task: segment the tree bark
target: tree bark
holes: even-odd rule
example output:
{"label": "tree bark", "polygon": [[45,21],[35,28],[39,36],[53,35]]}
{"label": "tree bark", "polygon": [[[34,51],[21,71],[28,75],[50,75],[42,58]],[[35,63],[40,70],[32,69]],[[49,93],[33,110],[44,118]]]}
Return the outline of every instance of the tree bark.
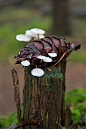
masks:
{"label": "tree bark", "polygon": [[69,15],[69,11],[68,0],[52,0],[53,10],[53,27],[52,25],[53,29],[52,27],[53,33],[53,34],[61,36],[68,35],[70,35],[70,26]]}
{"label": "tree bark", "polygon": [[[25,84],[23,94],[24,94],[23,99],[24,102],[23,103],[24,113],[23,111],[24,120],[32,119],[36,119],[40,121],[38,125],[38,128],[41,129],[54,129],[52,128],[58,129],[59,125],[60,125],[64,126],[65,116],[64,118],[65,113],[64,106],[64,102],[65,84],[65,75],[66,63],[65,58],[63,61],[58,64],[58,67],[56,66],[52,68],[52,71],[47,71],[45,67],[44,72],[45,70],[45,74],[44,76],[39,78],[37,77],[33,77],[30,73],[29,67],[25,67]],[[30,126],[25,127],[25,129],[32,129],[36,128],[34,127],[32,125]]]}

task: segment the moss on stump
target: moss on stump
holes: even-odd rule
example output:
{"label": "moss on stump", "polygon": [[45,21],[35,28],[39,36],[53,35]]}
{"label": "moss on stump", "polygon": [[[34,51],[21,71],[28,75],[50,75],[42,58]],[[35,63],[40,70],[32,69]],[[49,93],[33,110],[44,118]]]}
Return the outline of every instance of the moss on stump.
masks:
{"label": "moss on stump", "polygon": [[[25,84],[23,94],[24,94],[23,99],[23,106],[24,110],[23,114],[24,116],[24,120],[28,120],[29,118],[34,119],[38,119],[40,122],[38,128],[41,129],[54,129],[52,128],[58,129],[58,127],[60,124],[64,126],[64,120],[65,122],[64,113],[65,115],[64,108],[64,103],[65,85],[65,75],[66,63],[65,59],[56,66],[51,68],[52,67],[50,67],[52,71],[48,71],[46,66],[43,69],[45,73],[43,77],[34,77],[30,74],[31,70],[30,71],[29,67],[25,67]],[[32,127],[33,126],[28,126],[24,128],[27,129],[31,129]],[[34,126],[33,128],[35,128]]]}

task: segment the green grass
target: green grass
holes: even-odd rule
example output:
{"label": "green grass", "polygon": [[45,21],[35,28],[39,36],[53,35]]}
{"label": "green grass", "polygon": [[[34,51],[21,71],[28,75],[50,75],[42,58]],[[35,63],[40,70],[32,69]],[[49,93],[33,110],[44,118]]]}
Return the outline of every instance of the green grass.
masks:
{"label": "green grass", "polygon": [[0,129],[4,129],[15,123],[18,123],[17,117],[17,113],[16,112],[12,112],[7,115],[9,116],[4,117],[6,116],[0,116]]}
{"label": "green grass", "polygon": [[74,123],[78,122],[81,118],[84,124],[86,121],[86,89],[82,88],[77,88],[79,89],[70,90],[72,91],[67,91],[65,95],[65,101],[67,106],[68,104],[72,113],[72,118]]}

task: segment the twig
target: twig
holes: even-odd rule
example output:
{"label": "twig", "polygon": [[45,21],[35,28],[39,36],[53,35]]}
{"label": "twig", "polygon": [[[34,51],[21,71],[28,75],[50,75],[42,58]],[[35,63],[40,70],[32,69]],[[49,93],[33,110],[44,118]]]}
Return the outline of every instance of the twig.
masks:
{"label": "twig", "polygon": [[54,67],[56,65],[63,59],[66,54],[66,52],[64,52],[64,53],[58,61],[59,62],[57,62],[53,65],[50,67]]}
{"label": "twig", "polygon": [[17,73],[15,70],[14,68],[12,71],[11,69],[13,82],[14,88],[13,87],[14,91],[14,99],[16,103],[17,111],[18,121],[21,121],[21,112],[20,103],[20,99],[19,86],[19,81]]}
{"label": "twig", "polygon": [[79,124],[80,126],[82,121],[80,119],[78,122],[73,124],[74,125],[71,125],[69,129],[76,129],[78,126]]}
{"label": "twig", "polygon": [[25,121],[20,121],[19,123],[13,124],[10,126],[4,129],[15,129],[26,126],[31,125],[35,126],[39,125],[39,120],[34,119],[30,119]]}

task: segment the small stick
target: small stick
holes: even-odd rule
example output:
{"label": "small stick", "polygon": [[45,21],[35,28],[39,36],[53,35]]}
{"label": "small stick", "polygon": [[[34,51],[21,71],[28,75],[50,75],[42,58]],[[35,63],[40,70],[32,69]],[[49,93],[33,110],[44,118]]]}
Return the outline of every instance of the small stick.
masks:
{"label": "small stick", "polygon": [[17,111],[18,121],[21,121],[21,113],[20,100],[20,96],[19,89],[18,84],[19,86],[19,81],[17,73],[15,69],[13,69],[12,71],[11,69],[13,82],[14,89],[13,87],[14,91],[14,99],[16,103]]}
{"label": "small stick", "polygon": [[63,58],[66,54],[66,52],[64,52],[64,53],[58,61],[58,63],[57,61],[54,65],[50,66],[53,67],[59,63]]}
{"label": "small stick", "polygon": [[30,119],[25,121],[20,121],[19,123],[13,124],[10,126],[4,129],[15,129],[26,126],[31,125],[35,126],[39,125],[39,120],[34,119]]}

